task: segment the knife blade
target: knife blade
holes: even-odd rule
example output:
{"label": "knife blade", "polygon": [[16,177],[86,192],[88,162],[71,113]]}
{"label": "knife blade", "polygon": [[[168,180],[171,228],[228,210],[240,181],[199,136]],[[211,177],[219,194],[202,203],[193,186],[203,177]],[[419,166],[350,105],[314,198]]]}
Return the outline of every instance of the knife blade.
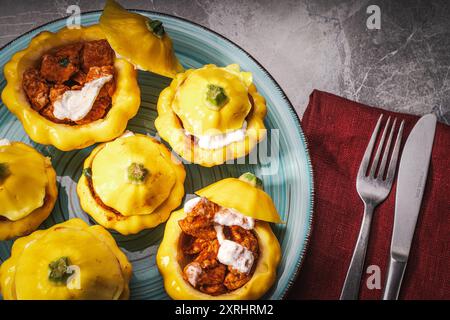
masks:
{"label": "knife blade", "polygon": [[431,113],[420,118],[410,133],[404,146],[400,162],[397,180],[395,211],[393,233],[391,242],[389,270],[383,295],[383,300],[397,299],[400,289],[407,262],[420,209],[423,195],[427,178],[436,125],[436,116]]}

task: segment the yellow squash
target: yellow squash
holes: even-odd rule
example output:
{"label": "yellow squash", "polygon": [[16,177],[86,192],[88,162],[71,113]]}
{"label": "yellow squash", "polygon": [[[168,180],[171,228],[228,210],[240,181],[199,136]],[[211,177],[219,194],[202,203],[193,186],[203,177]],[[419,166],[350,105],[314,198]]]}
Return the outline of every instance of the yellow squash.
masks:
{"label": "yellow squash", "polygon": [[31,147],[21,142],[12,142],[12,143],[0,146],[0,240],[10,239],[11,238],[28,234],[36,229],[50,214],[54,206],[57,197],[56,174],[49,159],[45,157]]}
{"label": "yellow squash", "polygon": [[[184,129],[191,133],[198,135],[225,133],[230,130],[234,130],[242,128],[244,121],[251,109],[251,104],[248,97],[248,89],[252,82],[252,75],[248,72],[240,72],[238,65],[234,64],[223,68],[219,68],[213,65],[207,65],[199,69],[191,69],[185,72],[175,95],[172,106],[173,110],[182,121]],[[210,102],[206,98],[209,85],[214,85],[223,88],[228,97],[228,101],[222,108],[218,109],[210,106]]]}
{"label": "yellow squash", "polygon": [[55,123],[43,117],[31,107],[22,88],[22,76],[25,70],[35,65],[45,52],[57,47],[76,42],[106,39],[102,30],[97,24],[89,27],[82,27],[78,29],[72,29],[64,28],[55,33],[45,31],[33,38],[27,48],[16,53],[5,66],[4,73],[7,84],[1,95],[3,101],[10,111],[16,115],[22,123],[27,134],[36,142],[43,144],[50,144],[64,151],[83,148],[98,142],[108,141],[122,134],[126,127],[128,120],[137,113],[140,103],[140,92],[137,80],[136,71],[132,64],[123,59],[115,59],[114,65],[116,74],[116,88],[112,100],[112,106],[105,118],[83,125],[68,125]]}
{"label": "yellow squash", "polygon": [[[257,193],[262,199],[260,204],[253,202],[251,206],[228,206],[228,208],[243,209],[242,213],[258,219],[253,230],[257,236],[260,252],[254,272],[250,280],[242,287],[229,293],[213,296],[201,292],[190,285],[183,277],[183,271],[180,262],[184,260],[180,245],[180,239],[182,232],[178,222],[186,217],[186,213],[181,209],[173,213],[167,222],[162,242],[158,250],[156,259],[159,270],[163,277],[165,289],[169,296],[175,299],[201,300],[205,299],[248,300],[261,298],[272,286],[276,278],[276,270],[281,258],[281,247],[268,222],[262,220],[277,222],[281,221],[270,199],[270,205],[265,197],[270,197],[261,190],[262,193]],[[218,200],[220,205],[234,205],[239,201],[255,194],[251,189],[260,190],[257,186],[251,185],[245,177],[231,180],[227,179],[218,182],[197,192],[211,201]],[[225,193],[219,190],[220,185],[227,187]],[[235,186],[235,192],[230,192],[228,186]],[[254,210],[262,210],[263,214],[255,214]],[[221,194],[212,194],[216,192]]]}
{"label": "yellow squash", "polygon": [[53,226],[46,230],[39,230],[28,236],[16,240],[12,249],[11,257],[0,266],[0,288],[4,299],[9,300],[49,299],[54,300],[81,299],[129,299],[129,289],[128,284],[131,277],[132,267],[127,258],[117,246],[112,236],[102,227],[97,225],[89,227],[86,223],[79,219],[72,219]]}
{"label": "yellow squash", "polygon": [[[157,103],[158,116],[155,121],[155,125],[161,137],[168,142],[176,152],[188,161],[208,167],[221,164],[228,160],[246,156],[266,135],[266,131],[263,121],[267,112],[265,100],[257,91],[255,86],[252,82],[252,75],[248,72],[241,72],[238,65],[234,64],[223,68],[212,65],[208,65],[196,70],[189,70],[176,76],[168,87],[161,92]],[[233,142],[223,147],[216,149],[204,149],[193,143],[190,133],[197,136],[223,134],[243,127],[245,120],[247,124],[244,140]]]}
{"label": "yellow squash", "polygon": [[272,231],[269,223],[262,221],[257,221],[255,225],[254,230],[258,238],[260,253],[254,273],[249,281],[242,287],[234,291],[224,294],[216,296],[212,296],[201,292],[193,287],[183,278],[182,269],[179,263],[182,253],[179,249],[179,240],[182,233],[181,229],[178,224],[178,221],[184,219],[186,215],[183,209],[173,212],[166,225],[163,240],[158,250],[156,259],[159,270],[164,279],[165,290],[171,298],[183,300],[223,299],[236,300],[249,300],[261,298],[273,284],[276,278],[276,269],[279,263],[281,256],[281,251],[279,243]]}
{"label": "yellow squash", "polygon": [[182,164],[172,156],[170,152],[163,144],[152,138],[144,135],[138,134],[134,135],[121,137],[111,142],[97,146],[84,163],[84,172],[78,183],[77,190],[82,208],[100,224],[124,234],[133,234],[147,228],[152,228],[167,220],[172,210],[179,206],[184,195],[184,181],[186,173]]}
{"label": "yellow squash", "polygon": [[183,71],[183,68],[177,59],[174,53],[171,39],[165,31],[161,22],[157,20],[152,20],[142,15],[127,11],[115,1],[108,0],[100,19],[100,25],[113,49],[123,57],[127,59],[139,68],[144,70],[153,72],[168,77],[174,77],[177,72]]}

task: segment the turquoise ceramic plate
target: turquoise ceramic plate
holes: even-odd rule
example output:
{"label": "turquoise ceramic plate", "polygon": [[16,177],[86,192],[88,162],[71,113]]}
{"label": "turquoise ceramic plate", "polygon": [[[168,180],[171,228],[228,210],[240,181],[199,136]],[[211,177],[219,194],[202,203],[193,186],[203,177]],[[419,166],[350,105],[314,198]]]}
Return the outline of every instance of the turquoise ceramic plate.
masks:
{"label": "turquoise ceramic plate", "polygon": [[[280,299],[284,297],[295,278],[304,256],[312,222],[312,210],[313,188],[312,173],[307,148],[298,117],[289,101],[279,86],[263,67],[242,49],[223,37],[205,28],[182,19],[157,13],[140,11],[140,13],[161,20],[173,40],[177,55],[185,68],[197,68],[205,64],[212,63],[222,66],[232,63],[238,63],[242,69],[253,73],[255,83],[259,91],[267,99],[268,111],[266,126],[271,129],[278,129],[278,140],[273,133],[268,141],[272,144],[279,140],[279,157],[273,156],[263,164],[229,164],[207,169],[196,165],[186,165],[187,175],[185,184],[186,194],[190,193],[220,179],[232,176],[236,177],[247,171],[252,171],[262,176],[266,190],[272,197],[282,217],[286,224],[272,226],[281,244],[283,255],[277,273],[277,281],[264,298],[271,299]],[[19,121],[12,115],[4,105],[0,103],[0,137],[25,142],[32,145],[46,155],[50,156],[58,174],[59,198],[53,212],[40,228],[45,228],[73,217],[79,217],[94,224],[80,207],[76,192],[76,183],[80,175],[83,161],[88,155],[93,147],[69,152],[61,152],[50,146],[39,145],[30,140]],[[163,235],[164,225],[131,236],[125,236],[112,232],[120,247],[125,251],[133,265],[134,273],[131,283],[131,299],[164,299],[168,298],[163,287],[163,282],[155,263],[155,254]],[[156,104],[160,91],[169,84],[170,80],[147,72],[139,72],[139,81],[142,97],[142,104],[138,115],[129,122],[128,129],[137,132],[155,136],[154,120],[156,116]],[[65,26],[66,21],[61,19],[42,26],[18,38],[1,49],[0,54],[0,70],[14,53],[26,47],[32,38],[41,31],[46,30],[54,32]],[[9,257],[13,241],[0,241],[0,263]],[[82,14],[82,25],[97,24],[100,12]],[[0,76],[0,90],[6,85],[3,72]]]}

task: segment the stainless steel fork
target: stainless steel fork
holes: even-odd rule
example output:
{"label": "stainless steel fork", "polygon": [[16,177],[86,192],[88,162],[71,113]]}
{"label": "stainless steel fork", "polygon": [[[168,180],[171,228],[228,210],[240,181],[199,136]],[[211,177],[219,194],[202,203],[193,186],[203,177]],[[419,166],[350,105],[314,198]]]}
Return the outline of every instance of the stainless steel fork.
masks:
{"label": "stainless steel fork", "polygon": [[[371,165],[370,164],[371,157],[377,138],[383,116],[384,115],[380,115],[364,155],[358,171],[356,183],[357,191],[364,204],[364,213],[361,227],[357,241],[341,294],[340,299],[350,300],[354,300],[358,299],[360,285],[369,237],[374,208],[386,199],[391,189],[395,174],[403,129],[404,121],[401,122],[391,156],[387,170],[386,165],[393,135],[397,121],[397,118],[393,121],[385,147],[383,147],[391,119],[389,117],[384,128],[383,132]],[[378,170],[377,169],[381,153],[383,153]]]}

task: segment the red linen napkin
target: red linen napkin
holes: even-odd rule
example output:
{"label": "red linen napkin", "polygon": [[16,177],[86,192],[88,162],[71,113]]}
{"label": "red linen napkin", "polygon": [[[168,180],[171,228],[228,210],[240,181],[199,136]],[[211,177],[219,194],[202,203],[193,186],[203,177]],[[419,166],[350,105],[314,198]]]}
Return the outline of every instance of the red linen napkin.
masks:
{"label": "red linen napkin", "polygon": [[[385,114],[384,122],[389,114],[405,121],[405,128],[402,141],[404,145],[408,135],[419,117],[410,115],[400,114],[366,106],[331,94],[315,90],[311,95],[309,104],[302,120],[302,126],[308,142],[314,174],[314,215],[312,232],[306,256],[297,279],[290,292],[288,299],[338,299],[340,294],[361,224],[363,211],[363,204],[356,191],[356,175],[367,144],[380,114]],[[428,178],[407,267],[400,294],[400,299],[450,299],[450,127],[438,122]],[[388,268],[390,244],[393,226],[396,183],[386,201],[375,209],[366,259],[365,271],[369,265],[378,265],[381,271],[381,289],[368,289],[366,282],[369,275],[364,273],[361,284],[360,299],[381,299]]]}

